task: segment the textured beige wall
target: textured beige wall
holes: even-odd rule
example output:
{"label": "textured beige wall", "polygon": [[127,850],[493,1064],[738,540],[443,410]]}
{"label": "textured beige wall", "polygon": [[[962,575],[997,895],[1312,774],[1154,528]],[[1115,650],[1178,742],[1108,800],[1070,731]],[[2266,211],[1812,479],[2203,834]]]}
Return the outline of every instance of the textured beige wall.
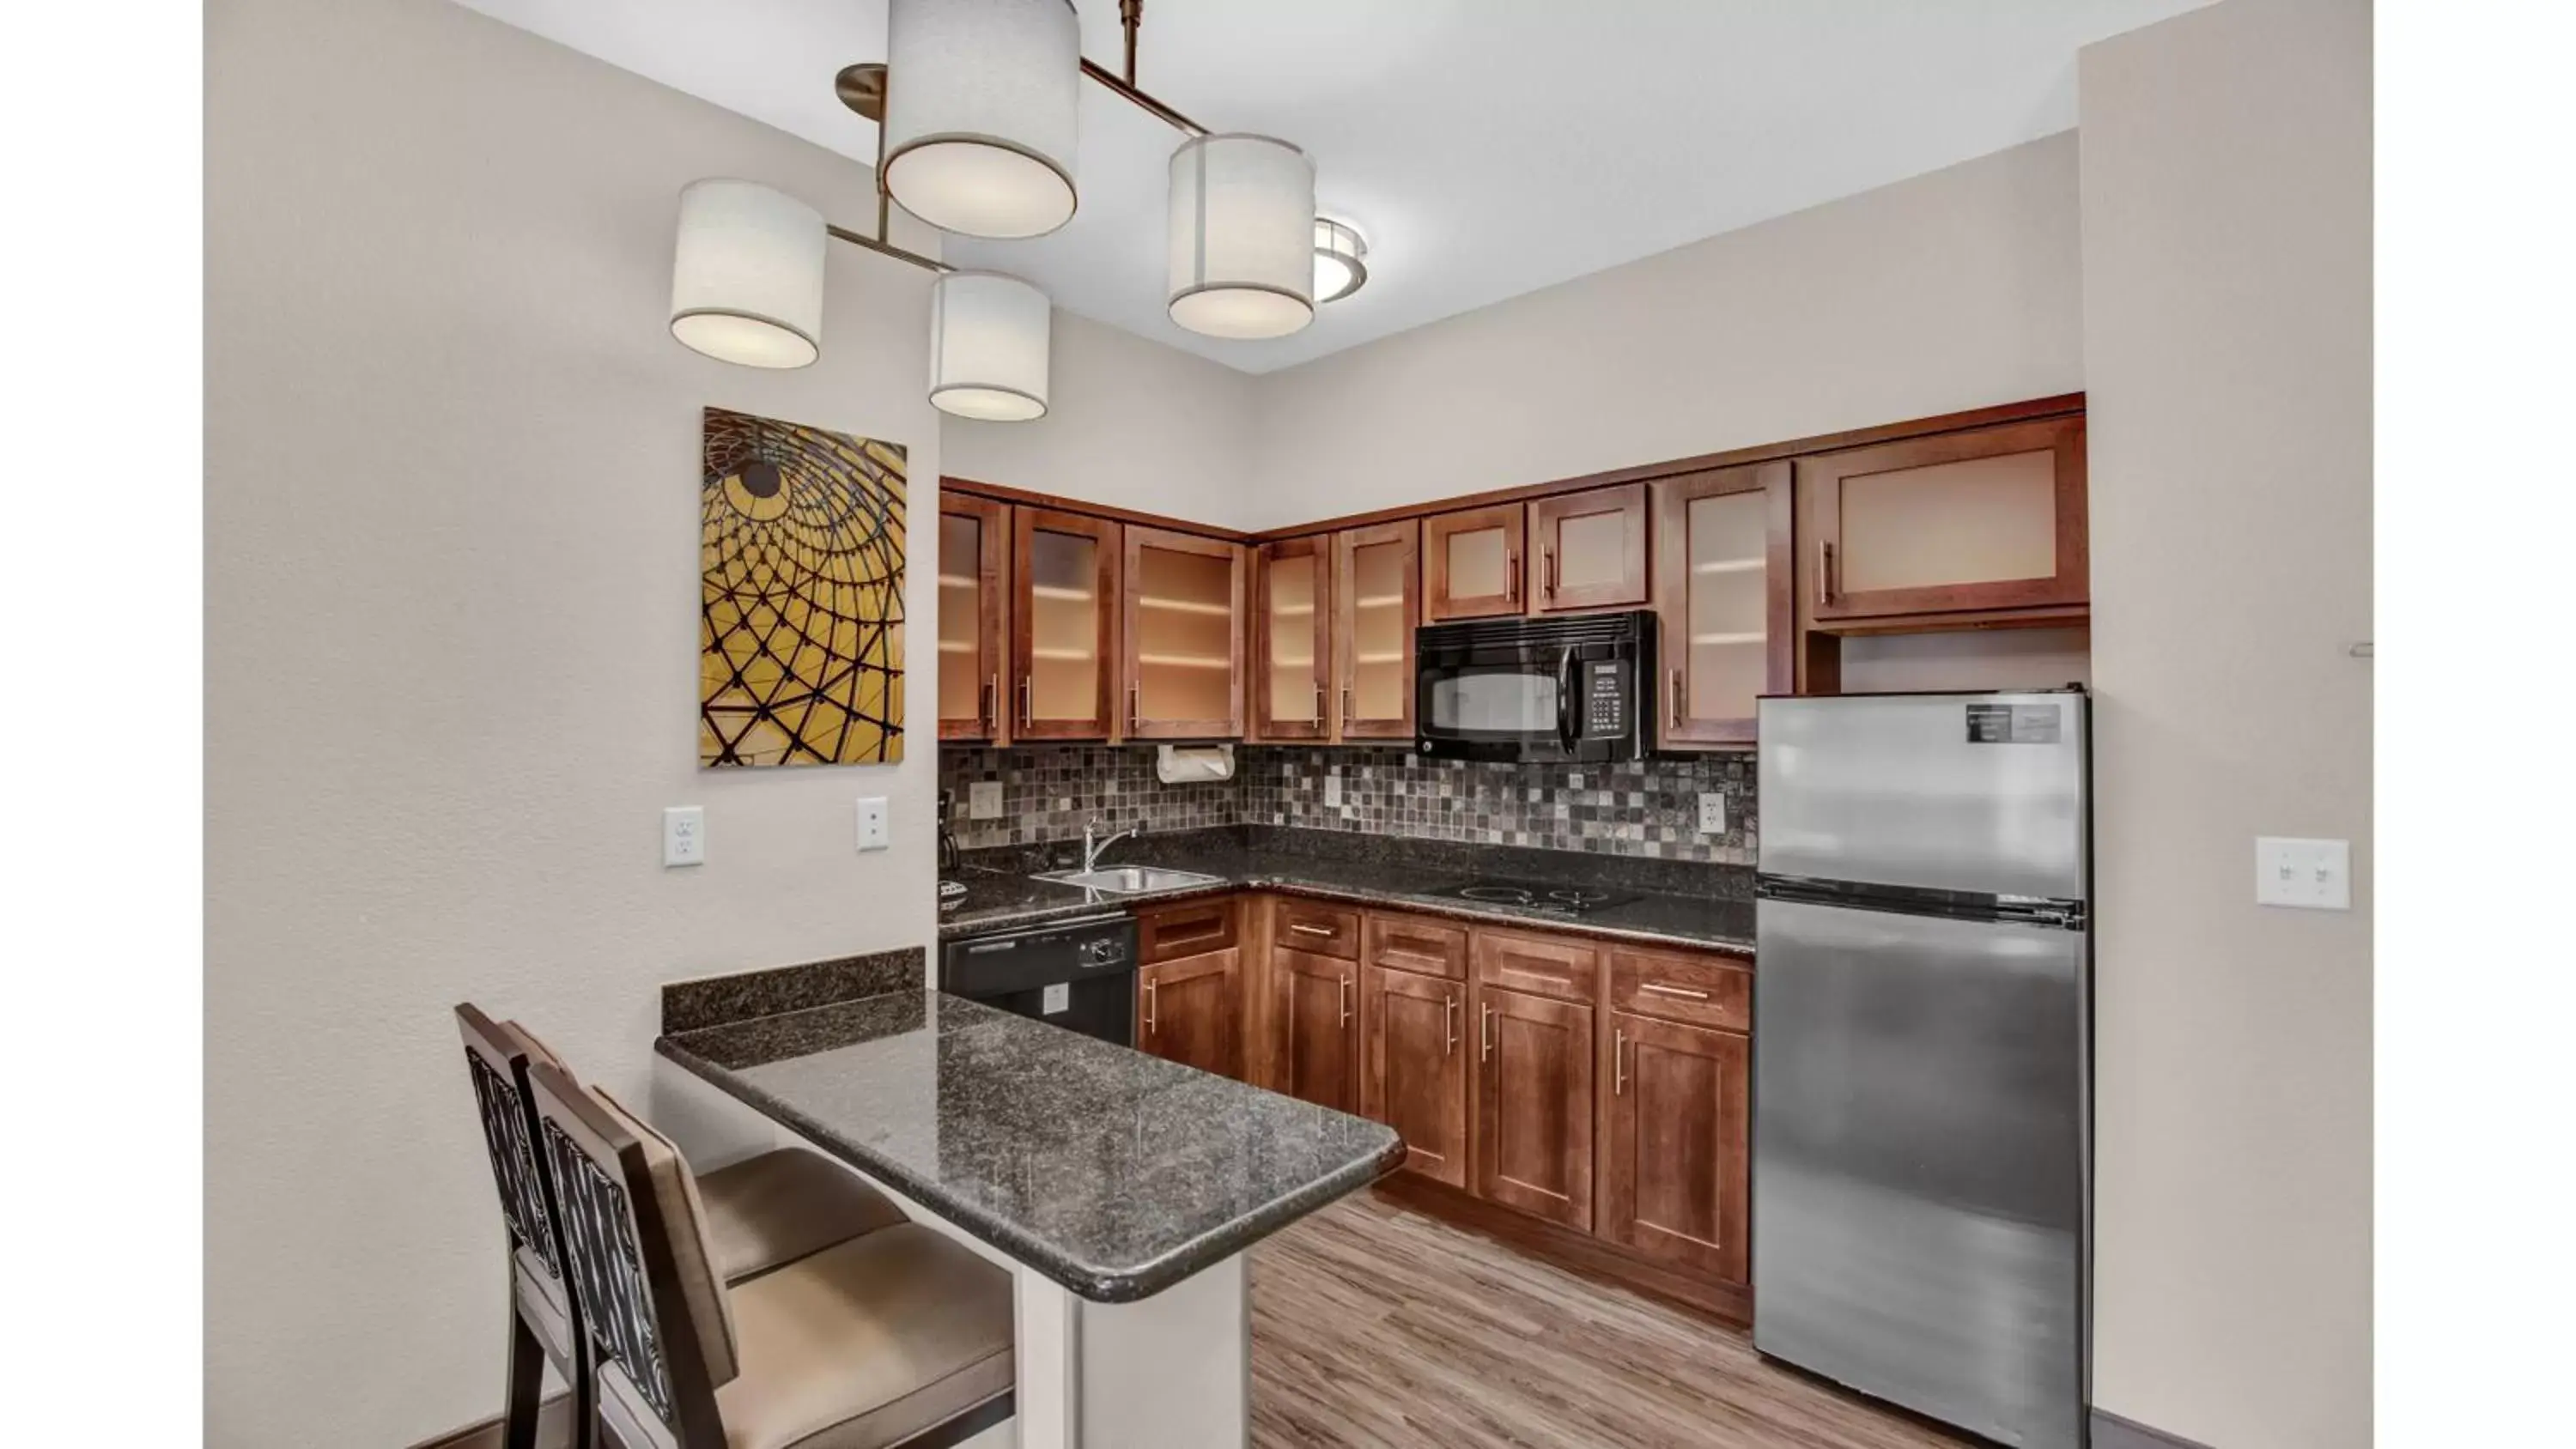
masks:
{"label": "textured beige wall", "polygon": [[[2082,382],[2075,136],[2064,133],[1551,287],[1261,378],[1253,488],[1240,522],[1271,526],[2077,390]],[[1581,223],[1533,213],[1532,225]]]}
{"label": "textured beige wall", "polygon": [[[713,970],[927,941],[933,935],[933,740],[917,734],[901,767],[702,774],[695,765],[698,410],[711,403],[905,442],[917,480],[939,471],[938,416],[923,402],[927,278],[904,266],[833,247],[823,362],[788,375],[729,368],[684,351],[664,327],[677,191],[700,174],[744,174],[786,187],[835,215],[861,215],[871,178],[822,150],[438,0],[218,0],[207,15],[206,368],[206,1426],[220,1449],[338,1449],[402,1444],[498,1407],[504,1296],[498,1219],[447,1007],[468,997],[544,1030],[595,1080],[645,1099],[659,982]],[[658,865],[659,809],[680,802],[707,808],[710,863],[671,873]],[[862,858],[852,850],[853,799],[891,797],[894,849]],[[933,657],[935,570],[916,565],[907,592],[915,666]]]}
{"label": "textured beige wall", "polygon": [[989,423],[942,416],[941,448],[949,474],[1220,525],[1240,525],[1251,513],[1254,399],[1262,379],[1059,309],[1052,321],[1049,415],[1033,423]]}
{"label": "textured beige wall", "polygon": [[[2096,1401],[2106,1410],[2224,1449],[2349,1449],[2371,1438],[2372,1187],[2371,674],[2347,649],[2371,634],[2372,381],[2370,8],[2356,0],[2228,0],[2085,50],[2080,70],[2086,366],[2089,414],[2099,911]],[[2251,894],[2256,834],[2348,837],[2353,843],[2355,909],[2346,915],[2256,907]]]}

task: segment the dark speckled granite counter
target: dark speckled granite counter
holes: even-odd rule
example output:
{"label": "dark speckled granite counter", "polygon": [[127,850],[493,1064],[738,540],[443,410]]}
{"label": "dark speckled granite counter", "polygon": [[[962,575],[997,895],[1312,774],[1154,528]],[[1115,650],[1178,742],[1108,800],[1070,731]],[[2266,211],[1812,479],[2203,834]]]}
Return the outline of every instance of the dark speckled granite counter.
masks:
{"label": "dark speckled granite counter", "polygon": [[[942,940],[1111,909],[1241,889],[1258,889],[1488,923],[1519,924],[1602,939],[1751,953],[1755,934],[1749,869],[1522,848],[1475,846],[1339,832],[1254,827],[1200,831],[1123,840],[1104,853],[1104,864],[1153,864],[1216,875],[1218,884],[1142,894],[1105,894],[1030,878],[1033,872],[1078,864],[1079,846],[979,853],[951,877],[967,884],[966,896],[940,913]],[[1549,884],[1604,886],[1638,893],[1637,899],[1580,917],[1443,898],[1428,893],[1478,875]]]}
{"label": "dark speckled granite counter", "polygon": [[664,1035],[657,1051],[1088,1301],[1128,1302],[1154,1294],[1396,1168],[1404,1149],[1390,1128],[916,986],[909,989]]}

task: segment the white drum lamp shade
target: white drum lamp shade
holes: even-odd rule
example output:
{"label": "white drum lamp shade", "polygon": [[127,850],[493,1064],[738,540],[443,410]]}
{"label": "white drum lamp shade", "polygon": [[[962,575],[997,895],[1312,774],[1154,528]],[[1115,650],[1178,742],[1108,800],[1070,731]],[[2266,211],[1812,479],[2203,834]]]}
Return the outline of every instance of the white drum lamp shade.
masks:
{"label": "white drum lamp shade", "polygon": [[704,178],[682,191],[672,290],[670,329],[677,340],[703,354],[740,365],[768,368],[802,368],[818,359],[827,235],[822,215],[796,198],[754,182]]}
{"label": "white drum lamp shade", "polygon": [[1070,219],[1078,202],[1073,177],[1081,70],[1079,25],[1070,0],[890,0],[883,182],[893,200],[913,215],[946,231],[986,238],[1025,238],[1053,231]]}
{"label": "white drum lamp shade", "polygon": [[940,410],[966,418],[991,421],[1025,421],[1042,417],[1047,411],[1051,309],[1047,295],[1026,281],[995,272],[959,271],[943,274],[933,286],[929,400]]}
{"label": "white drum lamp shade", "polygon": [[1218,133],[1186,141],[1171,157],[1169,191],[1170,315],[1181,327],[1216,338],[1255,339],[1283,336],[1307,326],[1314,314],[1315,169],[1299,148],[1271,137]]}

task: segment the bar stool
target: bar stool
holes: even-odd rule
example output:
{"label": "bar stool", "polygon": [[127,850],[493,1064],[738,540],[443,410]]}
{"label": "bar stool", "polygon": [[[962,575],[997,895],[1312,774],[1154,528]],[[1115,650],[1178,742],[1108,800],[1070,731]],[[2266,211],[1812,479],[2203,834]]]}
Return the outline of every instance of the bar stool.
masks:
{"label": "bar stool", "polygon": [[[500,1198],[510,1251],[512,1307],[502,1441],[506,1449],[533,1449],[537,1432],[543,1361],[550,1358],[572,1393],[577,1445],[589,1445],[593,1392],[580,1302],[567,1281],[556,1195],[542,1157],[527,1073],[537,1061],[562,1071],[561,1061],[516,1023],[498,1024],[469,1002],[455,1008],[490,1164]],[[715,1269],[729,1281],[745,1281],[844,1241],[908,1221],[897,1206],[867,1183],[815,1154],[786,1148],[737,1163],[686,1186],[697,1197],[715,1249]]]}
{"label": "bar stool", "polygon": [[528,1074],[542,1157],[560,1195],[565,1264],[589,1334],[600,1431],[616,1449],[945,1449],[1008,1419],[1013,1409],[1013,1299],[1010,1275],[929,1227],[908,1223],[846,1241],[728,1289],[714,1269],[715,1246],[685,1161],[613,1100],[540,1061]]}

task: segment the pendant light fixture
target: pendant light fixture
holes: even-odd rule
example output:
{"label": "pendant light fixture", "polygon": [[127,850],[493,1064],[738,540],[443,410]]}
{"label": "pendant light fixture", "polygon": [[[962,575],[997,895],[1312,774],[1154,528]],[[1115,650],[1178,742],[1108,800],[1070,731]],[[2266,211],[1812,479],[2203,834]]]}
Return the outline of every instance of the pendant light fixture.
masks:
{"label": "pendant light fixture", "polygon": [[881,185],[904,210],[943,230],[984,238],[1026,238],[1055,231],[1073,215],[1078,201],[1073,179],[1081,66],[1079,24],[1070,0],[891,0],[888,12],[888,80],[882,132]]}
{"label": "pendant light fixture", "polygon": [[1314,165],[1302,150],[1282,140],[1243,132],[1193,137],[1173,153],[1169,171],[1170,315],[1177,324],[1209,337],[1263,340],[1287,335],[1305,327],[1314,316]]}
{"label": "pendant light fixture", "polygon": [[692,182],[681,194],[669,327],[676,339],[694,350],[723,361],[764,368],[802,368],[818,359],[827,227],[820,213],[792,196],[750,181],[716,178]]}
{"label": "pendant light fixture", "polygon": [[951,271],[932,285],[929,401],[940,410],[964,418],[987,421],[1025,421],[1042,417],[1047,411],[1051,306],[1043,291],[1020,279],[992,271]]}
{"label": "pendant light fixture", "polygon": [[1347,223],[1320,216],[1314,222],[1314,262],[1313,299],[1318,305],[1338,300],[1356,292],[1366,281],[1368,276],[1364,261],[1367,251],[1366,241],[1356,229]]}

